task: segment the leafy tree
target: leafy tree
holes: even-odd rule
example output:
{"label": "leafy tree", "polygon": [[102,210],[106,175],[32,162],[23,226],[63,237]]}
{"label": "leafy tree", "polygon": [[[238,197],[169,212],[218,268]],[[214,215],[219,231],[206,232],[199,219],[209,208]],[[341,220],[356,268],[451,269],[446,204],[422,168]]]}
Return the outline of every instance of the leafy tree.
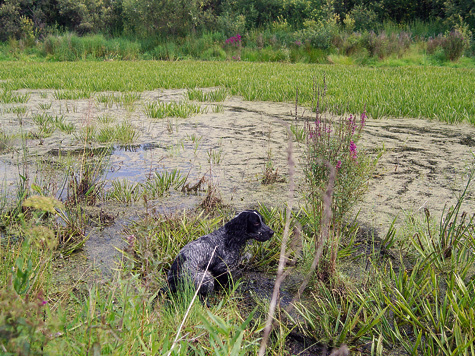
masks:
{"label": "leafy tree", "polygon": [[123,0],[124,27],[126,34],[136,35],[141,37],[152,36],[184,36],[205,29],[212,29],[216,20],[214,13],[214,9],[217,5],[216,1],[206,0]]}
{"label": "leafy tree", "polygon": [[20,34],[20,5],[18,0],[5,0],[0,7],[0,40],[5,41],[11,38],[18,38]]}
{"label": "leafy tree", "polygon": [[68,20],[67,27],[70,29],[75,31],[80,34],[101,32],[106,32],[113,21],[112,19],[114,12],[114,6],[117,1],[103,0],[57,0],[59,9],[59,14]]}

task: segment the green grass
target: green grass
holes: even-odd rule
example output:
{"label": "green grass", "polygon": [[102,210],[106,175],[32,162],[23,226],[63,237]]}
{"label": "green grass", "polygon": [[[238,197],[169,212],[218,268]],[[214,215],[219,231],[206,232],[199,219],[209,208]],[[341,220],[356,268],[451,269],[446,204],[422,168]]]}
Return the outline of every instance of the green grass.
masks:
{"label": "green grass", "polygon": [[123,91],[140,92],[148,90],[179,88],[212,87],[220,86],[226,88],[231,95],[240,95],[246,100],[256,100],[282,102],[291,102],[295,100],[295,89],[299,87],[299,103],[310,105],[314,99],[313,78],[320,82],[324,75],[329,86],[326,101],[325,110],[341,111],[338,107],[348,107],[349,112],[358,112],[366,105],[369,117],[379,118],[383,116],[396,117],[415,117],[434,119],[450,123],[463,122],[475,123],[475,105],[473,105],[473,93],[475,89],[475,69],[469,69],[407,66],[403,67],[377,68],[349,66],[269,63],[219,62],[201,62],[193,61],[171,62],[139,61],[137,62],[99,62],[43,63],[8,62],[0,68],[0,79],[9,81],[9,87],[13,89],[28,88],[32,89],[52,88],[60,92],[67,90],[87,93],[95,91]]}
{"label": "green grass", "polygon": [[58,90],[54,91],[53,96],[56,100],[70,100],[87,99],[91,97],[91,92],[87,90]]}
{"label": "green grass", "polygon": [[159,119],[169,117],[187,118],[193,115],[197,114],[202,113],[204,109],[198,104],[193,103],[184,101],[185,102],[157,102],[147,103],[145,106],[145,112],[148,117],[155,119]]}
{"label": "green grass", "polygon": [[188,89],[187,92],[187,96],[189,100],[195,100],[205,102],[203,101],[218,102],[226,100],[229,94],[228,90],[223,88],[218,89],[206,92],[202,90],[198,89]]}
{"label": "green grass", "polygon": [[0,94],[0,103],[6,104],[13,103],[26,103],[28,102],[30,98],[30,94],[20,94],[14,93],[8,90],[4,89]]}

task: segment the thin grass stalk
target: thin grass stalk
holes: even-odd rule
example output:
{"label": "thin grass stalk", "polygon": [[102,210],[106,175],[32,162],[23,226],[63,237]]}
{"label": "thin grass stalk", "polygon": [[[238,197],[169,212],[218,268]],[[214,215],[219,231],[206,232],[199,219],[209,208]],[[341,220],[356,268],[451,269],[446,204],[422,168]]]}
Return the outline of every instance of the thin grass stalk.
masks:
{"label": "thin grass stalk", "polygon": [[279,296],[280,286],[285,277],[284,270],[285,264],[287,259],[286,252],[287,243],[289,238],[289,233],[291,216],[291,212],[293,204],[293,198],[295,186],[294,182],[295,164],[293,157],[293,146],[290,128],[287,126],[289,140],[288,149],[289,182],[289,197],[286,212],[286,220],[281,246],[278,269],[272,297],[269,307],[269,310],[265,328],[259,351],[259,356],[264,356],[269,336],[273,326],[274,315],[277,303],[277,300]]}
{"label": "thin grass stalk", "polygon": [[208,270],[211,262],[214,256],[217,246],[216,246],[213,251],[209,260],[202,278],[198,286],[197,287],[192,299],[189,305],[181,323],[177,332],[176,336],[168,353],[167,352],[167,356],[170,356],[171,353],[179,340],[179,337],[182,329],[190,311],[193,304],[199,292],[201,286]]}

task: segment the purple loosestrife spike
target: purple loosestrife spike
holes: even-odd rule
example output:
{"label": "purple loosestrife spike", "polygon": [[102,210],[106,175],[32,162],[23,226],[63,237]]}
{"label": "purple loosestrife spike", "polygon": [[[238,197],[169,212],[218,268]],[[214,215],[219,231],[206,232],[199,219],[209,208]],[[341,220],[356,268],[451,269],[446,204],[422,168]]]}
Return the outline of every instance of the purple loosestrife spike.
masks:
{"label": "purple loosestrife spike", "polygon": [[364,127],[365,126],[366,118],[367,120],[366,109],[361,115],[361,119],[360,123],[361,127]]}
{"label": "purple loosestrife spike", "polygon": [[356,145],[352,139],[350,142],[350,156],[351,158],[356,159],[357,157],[357,150]]}
{"label": "purple loosestrife spike", "polygon": [[339,169],[340,169],[342,164],[341,160],[340,159],[337,163],[336,167],[334,168]]}

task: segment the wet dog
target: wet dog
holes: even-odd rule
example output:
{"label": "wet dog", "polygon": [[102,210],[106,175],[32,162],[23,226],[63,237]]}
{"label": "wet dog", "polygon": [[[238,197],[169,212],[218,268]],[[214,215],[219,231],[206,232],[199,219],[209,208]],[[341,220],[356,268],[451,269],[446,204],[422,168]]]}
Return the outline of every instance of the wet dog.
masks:
{"label": "wet dog", "polygon": [[178,285],[188,279],[199,291],[200,297],[204,297],[214,291],[215,279],[221,280],[220,278],[225,277],[239,265],[243,248],[248,240],[253,239],[263,242],[268,240],[273,236],[274,231],[264,223],[262,216],[256,210],[247,210],[242,212],[222,227],[189,243],[181,249],[173,263],[168,273],[168,284],[171,291],[176,292]]}

